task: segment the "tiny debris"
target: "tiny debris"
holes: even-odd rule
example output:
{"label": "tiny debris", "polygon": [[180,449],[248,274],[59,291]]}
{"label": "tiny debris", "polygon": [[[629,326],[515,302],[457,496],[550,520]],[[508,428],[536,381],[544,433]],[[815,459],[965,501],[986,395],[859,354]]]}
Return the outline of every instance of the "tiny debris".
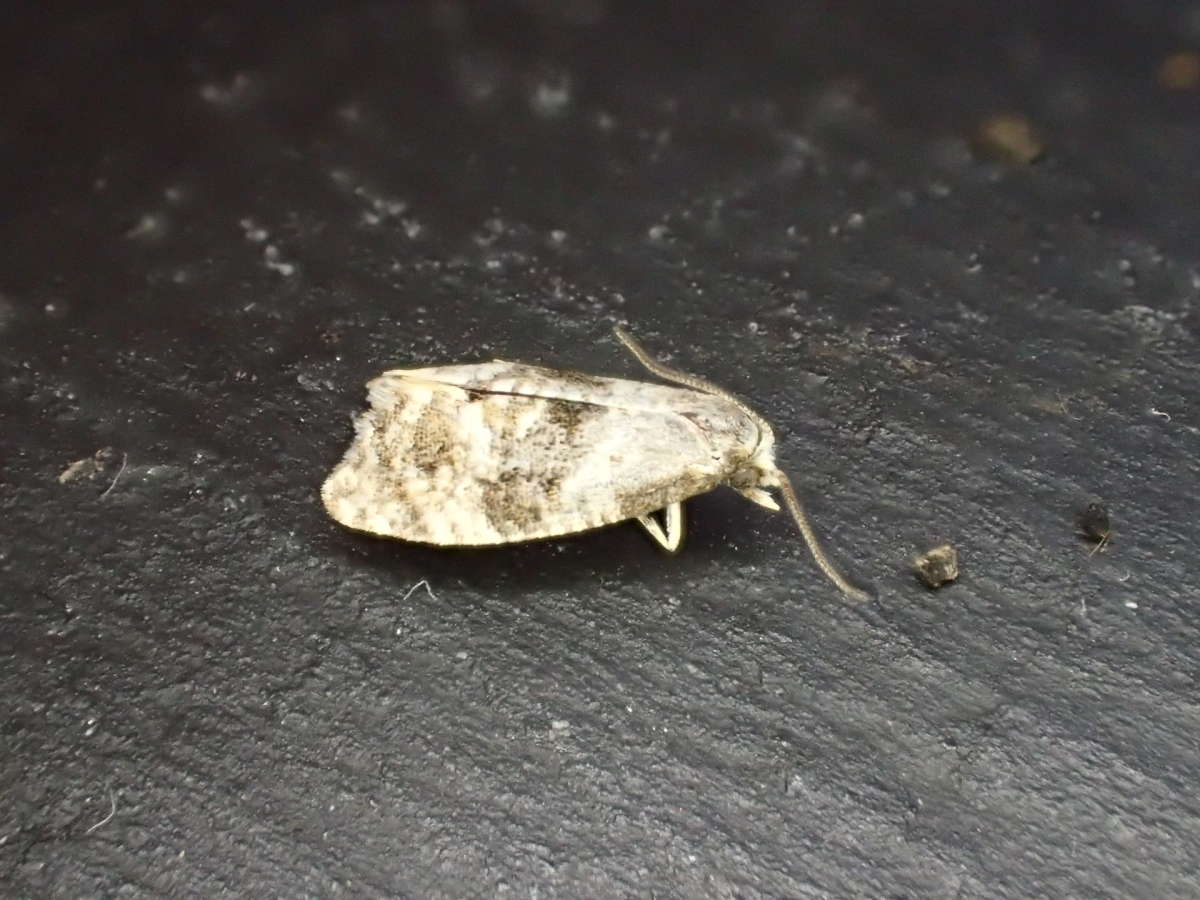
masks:
{"label": "tiny debris", "polygon": [[421,579],[411,586],[400,601],[402,603],[406,602],[414,593],[423,587],[428,597],[436,602],[440,602],[438,597],[433,592],[427,580]]}
{"label": "tiny debris", "polygon": [[123,452],[120,466],[109,485],[100,495],[101,500],[107,496],[115,487],[118,481],[125,470],[127,465],[127,454]]}
{"label": "tiny debris", "polygon": [[103,479],[109,480],[105,489],[99,496],[104,497],[110,492],[125,469],[127,462],[127,454],[121,452],[112,447],[105,447],[98,450],[91,456],[74,461],[59,474],[57,479],[60,484],[91,482]]}
{"label": "tiny debris", "polygon": [[535,114],[547,118],[560,117],[569,107],[572,100],[572,79],[568,73],[560,71],[545,72],[545,77],[536,81],[531,87],[528,98],[529,106]]}
{"label": "tiny debris", "polygon": [[931,589],[935,589],[956,580],[959,576],[958,553],[952,545],[947,542],[913,558],[913,569],[919,580]]}
{"label": "tiny debris", "polygon": [[134,225],[127,229],[124,236],[129,239],[155,240],[165,236],[167,225],[165,217],[157,213],[144,213]]}
{"label": "tiny debris", "polygon": [[1158,82],[1163,89],[1178,91],[1196,90],[1200,85],[1200,54],[1190,51],[1171,54],[1160,63],[1157,73]]}
{"label": "tiny debris", "polygon": [[1102,550],[1107,546],[1112,534],[1111,521],[1107,510],[1101,503],[1090,503],[1085,509],[1078,513],[1076,519],[1079,531],[1082,535],[1096,544],[1090,555]]}
{"label": "tiny debris", "polygon": [[110,810],[108,815],[88,828],[84,833],[85,835],[90,834],[111,821],[115,816],[117,809],[117,801],[115,792],[109,787]]}
{"label": "tiny debris", "polygon": [[1019,114],[1000,113],[989,117],[979,126],[976,136],[977,143],[991,154],[1011,163],[1025,165],[1037,162],[1044,154],[1044,145],[1032,124],[1027,118]]}

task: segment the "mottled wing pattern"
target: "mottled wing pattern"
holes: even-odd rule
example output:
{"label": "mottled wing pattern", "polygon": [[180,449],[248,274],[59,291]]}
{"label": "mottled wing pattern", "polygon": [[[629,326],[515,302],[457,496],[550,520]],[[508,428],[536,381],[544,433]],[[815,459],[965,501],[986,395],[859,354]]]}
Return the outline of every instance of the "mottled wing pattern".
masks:
{"label": "mottled wing pattern", "polygon": [[[356,421],[356,439],[322,489],[328,512],[343,525],[363,531],[438,545],[491,545],[568,534],[635,517],[716,487],[735,464],[727,436],[733,432],[745,446],[733,453],[739,459],[752,450],[755,436],[746,432],[746,419],[725,401],[697,392],[604,378],[574,385],[564,373],[506,363],[388,372],[369,384],[371,408]],[[712,421],[724,429],[714,447]],[[537,393],[575,393],[576,399]]]}

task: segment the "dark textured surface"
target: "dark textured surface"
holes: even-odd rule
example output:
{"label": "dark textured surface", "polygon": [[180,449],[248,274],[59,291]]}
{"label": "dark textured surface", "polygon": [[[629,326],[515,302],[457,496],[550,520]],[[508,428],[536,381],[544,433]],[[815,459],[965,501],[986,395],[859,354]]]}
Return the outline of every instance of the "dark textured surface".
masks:
{"label": "dark textured surface", "polygon": [[[5,25],[0,133],[0,538],[0,882],[4,896],[1184,898],[1200,895],[1197,512],[1200,92],[1165,90],[1154,75],[1165,55],[1200,43],[1200,7],[1143,2],[870,4],[634,4],[630,3],[291,5],[274,13],[180,12],[173,3],[70,16],[26,13]],[[365,380],[384,367],[504,356],[616,375],[638,371],[608,334],[623,319],[657,352],[746,396],[778,429],[781,450],[833,552],[880,591],[873,605],[848,605],[816,572],[789,523],[722,491],[696,501],[685,551],[665,558],[632,526],[505,551],[442,552],[353,536],[322,515],[316,487],[343,450]],[[969,140],[991,114],[1023,114],[1040,130],[1045,155],[1033,166],[1002,161]],[[961,552],[960,581],[932,593],[915,582],[910,557],[946,539]],[[1115,531],[1103,553],[1077,534],[1076,514],[1092,500],[1106,504]]]}

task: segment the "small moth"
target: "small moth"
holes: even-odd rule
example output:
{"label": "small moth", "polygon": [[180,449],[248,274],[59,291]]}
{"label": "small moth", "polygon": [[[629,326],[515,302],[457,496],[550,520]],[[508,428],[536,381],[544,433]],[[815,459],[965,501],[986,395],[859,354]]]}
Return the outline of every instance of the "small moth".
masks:
{"label": "small moth", "polygon": [[776,467],[772,427],[745,404],[715,384],[656,362],[624,329],[615,328],[615,335],[649,372],[674,386],[595,376],[505,361],[386,371],[367,384],[370,408],[355,420],[355,439],[322,486],[322,501],[331,517],[351,530],[442,546],[489,546],[567,535],[635,518],[663,549],[676,552],[683,538],[683,501],[725,483],[762,507],[780,510],[768,489],[778,490],[821,571],[848,596],[861,600],[868,596],[848,581],[827,557],[787,477]]}

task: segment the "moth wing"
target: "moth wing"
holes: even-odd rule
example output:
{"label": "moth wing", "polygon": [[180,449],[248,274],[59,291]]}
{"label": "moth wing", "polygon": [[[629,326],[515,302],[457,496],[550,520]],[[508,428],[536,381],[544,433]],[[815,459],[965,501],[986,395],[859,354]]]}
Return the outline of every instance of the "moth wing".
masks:
{"label": "moth wing", "polygon": [[494,393],[460,387],[407,372],[390,372],[370,384],[371,408],[356,421],[356,439],[321,489],[330,516],[346,526],[371,533],[436,545],[492,545],[569,534],[636,517],[713,488],[727,477],[730,467],[703,431],[684,415],[523,394]]}

